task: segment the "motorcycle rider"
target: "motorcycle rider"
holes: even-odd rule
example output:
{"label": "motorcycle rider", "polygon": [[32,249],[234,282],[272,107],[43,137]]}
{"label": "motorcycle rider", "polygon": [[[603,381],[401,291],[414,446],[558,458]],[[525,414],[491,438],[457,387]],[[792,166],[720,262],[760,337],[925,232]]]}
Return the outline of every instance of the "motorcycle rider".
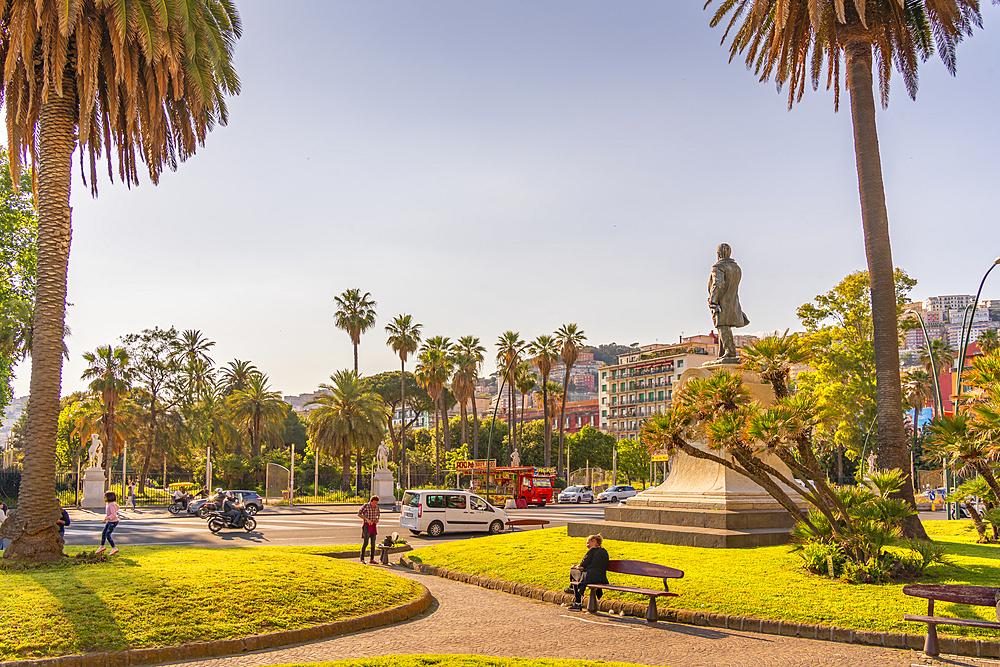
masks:
{"label": "motorcycle rider", "polygon": [[215,494],[208,502],[215,506],[213,511],[224,511],[224,502],[226,495],[221,487],[215,489]]}
{"label": "motorcycle rider", "polygon": [[239,518],[243,512],[242,504],[234,502],[233,494],[224,494],[220,510],[228,523],[238,527]]}

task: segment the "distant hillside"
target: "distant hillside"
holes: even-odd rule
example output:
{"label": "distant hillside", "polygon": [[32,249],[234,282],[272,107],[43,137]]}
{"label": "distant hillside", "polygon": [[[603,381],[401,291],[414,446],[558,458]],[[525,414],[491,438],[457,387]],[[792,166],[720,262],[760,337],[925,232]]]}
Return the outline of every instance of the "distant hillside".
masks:
{"label": "distant hillside", "polygon": [[596,361],[602,361],[606,364],[613,365],[617,364],[617,357],[639,347],[637,344],[633,346],[629,346],[621,345],[613,342],[609,344],[602,344],[596,347],[592,346],[585,346],[584,351],[593,354]]}

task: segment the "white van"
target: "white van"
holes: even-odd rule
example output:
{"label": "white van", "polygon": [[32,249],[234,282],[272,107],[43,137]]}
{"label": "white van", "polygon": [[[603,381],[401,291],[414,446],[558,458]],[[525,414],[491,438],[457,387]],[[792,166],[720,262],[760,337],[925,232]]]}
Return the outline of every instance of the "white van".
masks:
{"label": "white van", "polygon": [[430,537],[436,537],[445,532],[479,531],[497,534],[503,532],[508,518],[505,512],[471,492],[459,490],[422,490],[405,490],[402,501],[402,509],[399,519],[399,525],[416,535],[425,530]]}

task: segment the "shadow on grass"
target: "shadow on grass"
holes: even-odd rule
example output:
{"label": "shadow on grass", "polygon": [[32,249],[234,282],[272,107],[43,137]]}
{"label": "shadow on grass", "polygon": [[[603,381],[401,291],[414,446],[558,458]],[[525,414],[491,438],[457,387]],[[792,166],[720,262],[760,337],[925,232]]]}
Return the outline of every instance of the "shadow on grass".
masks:
{"label": "shadow on grass", "polygon": [[[69,622],[73,632],[73,638],[66,638],[67,646],[58,647],[60,653],[118,651],[128,648],[126,640],[117,619],[101,596],[84,577],[85,570],[92,568],[108,568],[109,564],[96,563],[63,568],[53,571],[24,573],[51,595],[61,608],[63,617]],[[121,559],[121,564],[137,568],[138,564],[130,559]]]}

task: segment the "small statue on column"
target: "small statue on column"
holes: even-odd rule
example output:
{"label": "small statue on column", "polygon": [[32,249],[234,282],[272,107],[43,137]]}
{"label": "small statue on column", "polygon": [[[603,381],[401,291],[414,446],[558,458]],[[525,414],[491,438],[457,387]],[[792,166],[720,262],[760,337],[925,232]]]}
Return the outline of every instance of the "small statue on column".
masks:
{"label": "small statue on column", "polygon": [[717,251],[718,260],[712,269],[708,285],[709,297],[708,301],[714,324],[719,333],[720,339],[719,359],[714,363],[725,364],[739,362],[731,328],[746,326],[751,322],[741,308],[738,295],[738,289],[741,278],[741,269],[731,257],[731,247],[724,243],[718,246]]}
{"label": "small statue on column", "polygon": [[91,443],[88,448],[88,454],[89,468],[103,468],[103,446],[98,434],[91,434]]}

